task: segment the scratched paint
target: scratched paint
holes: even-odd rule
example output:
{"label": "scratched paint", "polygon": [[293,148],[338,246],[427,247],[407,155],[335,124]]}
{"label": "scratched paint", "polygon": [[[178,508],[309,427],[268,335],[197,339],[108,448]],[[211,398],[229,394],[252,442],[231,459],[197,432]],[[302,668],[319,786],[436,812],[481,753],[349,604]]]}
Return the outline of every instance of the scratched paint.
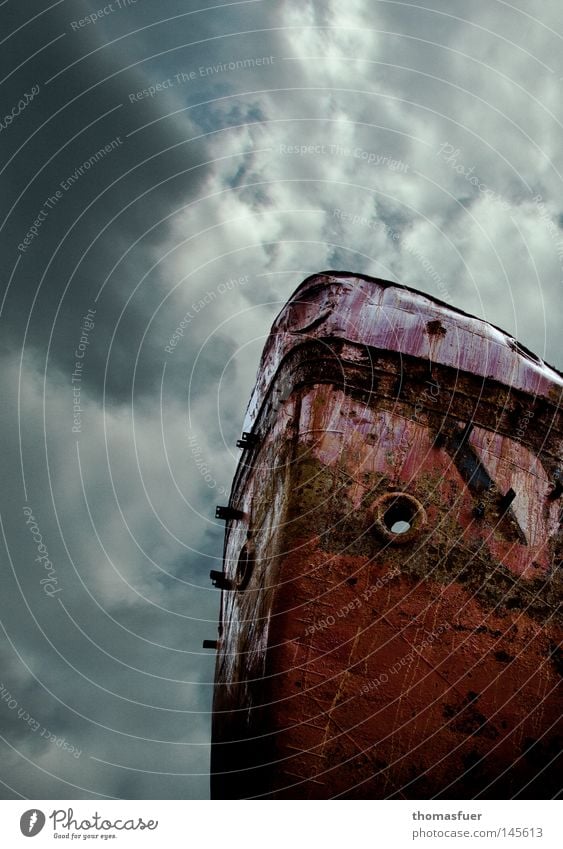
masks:
{"label": "scratched paint", "polygon": [[[243,452],[229,502],[243,517],[227,521],[224,562],[226,586],[222,593],[213,717],[212,794],[215,798],[471,798],[552,797],[559,789],[561,739],[561,506],[556,484],[561,464],[561,376],[499,329],[404,287],[348,274],[329,272],[305,280],[276,319],[265,348],[244,428],[256,436],[255,446]],[[533,414],[533,426],[521,429],[523,410]],[[392,528],[409,525],[404,538]]]}

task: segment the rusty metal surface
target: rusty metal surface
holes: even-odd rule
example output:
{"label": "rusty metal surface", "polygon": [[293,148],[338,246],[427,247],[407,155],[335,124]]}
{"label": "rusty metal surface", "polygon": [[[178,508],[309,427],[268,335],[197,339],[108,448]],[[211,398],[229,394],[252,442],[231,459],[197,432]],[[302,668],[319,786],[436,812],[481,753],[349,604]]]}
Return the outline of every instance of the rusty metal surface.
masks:
{"label": "rusty metal surface", "polygon": [[327,272],[309,278],[301,284],[277,317],[264,350],[258,378],[248,409],[243,430],[251,430],[272,379],[288,351],[306,338],[336,337],[382,349],[397,351],[499,381],[527,393],[561,400],[563,381],[561,375],[503,331],[490,324],[468,315],[422,293],[384,281],[335,272]]}
{"label": "rusty metal surface", "polygon": [[[229,505],[241,512],[227,522],[213,720],[212,789],[213,797],[320,798],[472,798],[551,797],[560,790],[561,714],[561,506],[559,480],[561,449],[561,375],[517,349],[503,332],[392,284],[328,273],[306,281],[276,321],[267,344],[245,427],[254,434],[237,470]],[[396,518],[410,525],[404,536],[393,530]]]}

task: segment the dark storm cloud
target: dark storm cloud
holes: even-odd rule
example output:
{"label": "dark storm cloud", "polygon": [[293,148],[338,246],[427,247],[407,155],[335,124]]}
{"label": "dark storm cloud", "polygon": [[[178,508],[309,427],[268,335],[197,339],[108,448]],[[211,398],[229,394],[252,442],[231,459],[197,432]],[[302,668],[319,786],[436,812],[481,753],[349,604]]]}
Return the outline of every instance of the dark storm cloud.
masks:
{"label": "dark storm cloud", "polygon": [[[67,35],[25,68],[19,83],[22,92],[39,83],[40,95],[30,108],[34,114],[23,117],[12,140],[14,150],[23,145],[10,167],[11,183],[6,202],[13,210],[2,235],[5,257],[18,258],[13,246],[20,244],[49,197],[62,190],[63,196],[44,222],[38,235],[22,256],[17,290],[12,292],[6,308],[13,311],[12,333],[22,332],[17,319],[26,320],[40,279],[44,276],[30,329],[30,343],[43,349],[57,306],[61,306],[51,358],[67,367],[80,313],[91,305],[100,286],[127,249],[140,240],[127,259],[127,273],[114,276],[106,285],[104,307],[106,319],[98,332],[102,336],[100,350],[106,350],[110,332],[122,306],[148,265],[147,254],[162,235],[161,221],[174,209],[194,197],[206,176],[201,145],[189,140],[195,133],[188,120],[162,122],[154,129],[136,134],[130,142],[126,135],[141,123],[151,123],[163,113],[151,98],[140,104],[130,104],[128,95],[144,87],[151,76],[142,72],[143,44],[132,37],[105,48],[99,24],[76,32],[69,31],[69,5],[63,3],[40,36],[47,41],[62,31]],[[131,339],[131,329],[143,328],[150,302],[142,307],[134,302],[116,344],[123,360],[129,362],[131,352],[122,339]],[[82,165],[116,139],[120,141],[90,169],[80,172]],[[122,70],[126,53],[139,53],[138,67]],[[103,363],[91,363],[91,380],[101,380]],[[29,117],[35,126],[45,125],[33,138],[24,134],[29,125]],[[76,63],[53,80],[53,74]],[[25,55],[26,43],[19,50]]]}
{"label": "dark storm cloud", "polygon": [[[91,503],[92,519],[106,551],[97,545],[84,508],[76,509],[82,487],[75,481],[76,465],[72,462],[67,430],[48,428],[52,469],[51,484],[64,535],[58,533],[44,476],[42,441],[41,396],[34,392],[33,377],[25,373],[23,413],[26,424],[24,459],[32,511],[55,571],[57,595],[49,597],[40,582],[48,572],[36,561],[37,551],[20,504],[5,504],[3,523],[15,575],[9,567],[4,576],[2,621],[15,646],[5,648],[2,683],[17,705],[2,701],[2,719],[9,723],[2,736],[36,765],[36,770],[9,749],[4,755],[11,786],[29,795],[73,797],[87,794],[189,797],[207,793],[203,779],[164,780],[157,791],[153,777],[141,773],[160,758],[170,772],[206,772],[209,698],[213,659],[199,654],[202,639],[214,632],[215,606],[211,589],[196,590],[205,584],[200,562],[188,549],[179,555],[182,567],[161,555],[157,568],[151,561],[150,533],[141,534],[135,511],[149,512],[134,499],[128,502],[121,493],[120,505],[140,545],[146,544],[145,556],[120,528],[106,475],[93,473],[103,448],[86,440],[82,445],[85,491]],[[126,772],[108,776],[108,769],[93,758],[133,765],[141,771],[127,791]],[[6,472],[9,479],[17,479],[19,460],[16,441],[5,444],[7,455]],[[56,745],[62,738],[82,752],[78,756]],[[63,786],[40,771],[46,768],[70,783]],[[64,412],[65,400],[54,388],[54,406]],[[4,381],[4,397],[12,401],[13,381]],[[165,571],[179,574],[181,581],[161,581]],[[157,547],[162,534],[152,530]]]}
{"label": "dark storm cloud", "polygon": [[[206,177],[203,148],[189,138],[200,134],[185,116],[137,134],[128,146],[125,138],[131,129],[155,120],[172,107],[163,98],[132,105],[128,95],[143,90],[153,78],[138,67],[116,74],[123,66],[147,55],[141,37],[125,52],[122,45],[102,50],[43,87],[52,74],[105,43],[94,26],[76,36],[69,32],[21,73],[13,92],[30,89],[39,81],[42,96],[12,133],[6,159],[23,146],[10,164],[4,213],[14,205],[3,233],[3,256],[17,258],[16,248],[50,196],[91,156],[117,137],[124,141],[67,189],[20,260],[17,276],[4,305],[13,349],[18,352],[25,323],[30,318],[23,372],[15,356],[5,362],[5,399],[16,409],[18,374],[21,379],[24,472],[29,500],[6,491],[4,529],[20,585],[8,571],[3,622],[22,658],[7,648],[3,682],[9,697],[2,712],[8,785],[26,796],[80,797],[86,795],[194,798],[207,793],[210,688],[201,683],[212,679],[213,658],[200,651],[201,641],[215,632],[217,596],[211,590],[206,574],[221,550],[221,529],[209,534],[204,520],[196,533],[186,533],[186,518],[195,515],[188,500],[210,507],[198,494],[197,479],[187,502],[163,519],[174,526],[178,541],[166,547],[165,533],[143,493],[139,472],[134,485],[129,475],[136,464],[129,421],[108,426],[121,448],[111,467],[116,493],[103,465],[102,418],[97,414],[110,339],[117,330],[109,361],[108,402],[128,405],[136,345],[163,297],[146,283],[117,324],[122,307],[155,259],[170,213],[195,197]],[[82,385],[82,404],[91,411],[91,438],[82,440],[83,484],[78,473],[75,441],[71,438],[72,398],[69,389],[86,312],[95,309],[96,343],[88,352],[88,383]],[[30,503],[61,587],[66,611],[44,593],[21,506]],[[158,398],[167,330],[159,344],[159,358],[141,361],[136,383]],[[17,434],[13,420],[6,423],[8,477],[21,480]],[[55,38],[69,22],[68,3],[35,36],[41,44]],[[178,447],[182,446],[185,410],[169,404],[166,411]],[[43,373],[46,369],[48,385],[46,420],[47,454],[43,453]],[[155,777],[149,767],[161,758],[161,770],[182,775]],[[157,484],[153,470],[143,469],[154,501]],[[19,622],[30,620],[29,605],[39,623],[20,633]],[[137,413],[137,441],[143,443],[146,421]],[[121,266],[108,278],[110,270],[138,239]],[[175,466],[181,485],[187,472],[185,451],[182,470]],[[119,469],[126,453],[129,467],[124,479]],[[29,140],[31,115],[33,129],[45,123],[44,128]],[[107,277],[100,306],[93,300]],[[158,437],[159,419],[155,417],[151,442]],[[78,759],[67,751],[72,744],[81,750]],[[41,287],[31,316],[31,303],[42,277]],[[50,331],[54,333],[47,363],[46,348]],[[29,49],[29,40],[19,46],[23,59]],[[145,533],[147,515],[152,517],[154,528]],[[90,10],[72,8],[77,19]]]}
{"label": "dark storm cloud", "polygon": [[[19,87],[24,91],[39,83],[42,91],[33,105],[33,126],[45,125],[32,139],[25,135],[26,124],[21,121],[13,138],[14,150],[23,145],[9,172],[16,175],[7,199],[10,208],[22,192],[2,233],[6,256],[12,256],[47,200],[64,183],[63,196],[21,259],[21,275],[7,302],[12,333],[18,334],[29,316],[32,299],[42,281],[30,327],[29,344],[42,350],[58,308],[57,323],[49,359],[66,370],[77,327],[76,316],[93,305],[93,296],[105,282],[96,349],[90,359],[90,381],[100,389],[110,340],[113,366],[106,389],[112,400],[125,400],[130,383],[132,354],[163,295],[150,288],[155,276],[141,280],[153,263],[172,216],[200,194],[210,171],[197,119],[205,126],[205,111],[185,112],[158,121],[186,104],[208,100],[214,93],[215,77],[198,76],[187,85],[181,76],[207,66],[211,58],[220,65],[223,58],[236,58],[241,48],[231,35],[217,52],[209,53],[230,19],[256,4],[238,4],[222,9],[220,18],[193,5],[169,8],[163,24],[148,3],[135,9],[119,9],[92,24],[73,30],[71,24],[93,10],[66,5],[58,6],[40,34],[45,43],[65,33],[52,47],[22,69]],[[148,339],[149,355],[135,382],[140,392],[155,393],[162,362]],[[90,170],[72,182],[86,160],[117,138],[121,143]],[[257,24],[254,16],[248,15],[247,27]],[[200,41],[186,53],[182,45]],[[129,297],[133,298],[121,317],[121,311]],[[149,86],[161,89],[147,96]]]}

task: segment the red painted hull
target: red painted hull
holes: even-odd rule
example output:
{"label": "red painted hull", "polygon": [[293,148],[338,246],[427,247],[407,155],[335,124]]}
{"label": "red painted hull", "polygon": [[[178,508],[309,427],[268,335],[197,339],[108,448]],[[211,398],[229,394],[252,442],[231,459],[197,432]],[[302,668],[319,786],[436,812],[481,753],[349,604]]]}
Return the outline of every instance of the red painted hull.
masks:
{"label": "red painted hull", "polygon": [[409,290],[381,281],[329,273],[306,280],[279,316],[267,342],[245,429],[255,435],[238,468],[229,505],[239,511],[227,524],[213,722],[212,795],[216,798],[550,798],[559,793],[563,731],[561,716],[561,549],[559,473],[561,449],[561,377],[499,330]]}

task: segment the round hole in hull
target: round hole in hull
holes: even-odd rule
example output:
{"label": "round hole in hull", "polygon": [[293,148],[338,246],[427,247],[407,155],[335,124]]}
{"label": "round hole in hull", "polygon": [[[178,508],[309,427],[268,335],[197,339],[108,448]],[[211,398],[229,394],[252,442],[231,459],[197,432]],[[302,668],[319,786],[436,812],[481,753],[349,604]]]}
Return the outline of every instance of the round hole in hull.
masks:
{"label": "round hole in hull", "polygon": [[387,541],[394,544],[402,544],[410,541],[415,538],[426,524],[426,513],[420,501],[412,495],[402,492],[389,492],[379,497],[374,503],[371,510],[373,520],[374,530]]}

